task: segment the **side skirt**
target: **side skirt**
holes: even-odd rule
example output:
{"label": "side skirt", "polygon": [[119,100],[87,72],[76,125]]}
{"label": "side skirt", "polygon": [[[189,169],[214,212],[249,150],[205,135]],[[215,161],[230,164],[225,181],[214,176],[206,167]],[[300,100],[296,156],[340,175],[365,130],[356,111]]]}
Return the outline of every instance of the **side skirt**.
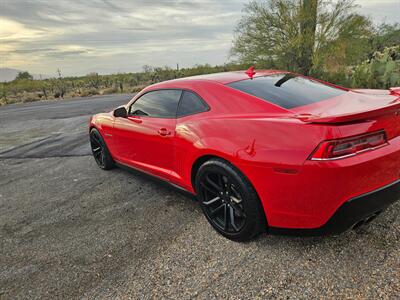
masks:
{"label": "side skirt", "polygon": [[126,165],[126,164],[116,161],[115,162],[116,166],[124,170],[136,175],[143,175],[148,179],[158,183],[166,186],[171,187],[178,192],[182,194],[187,197],[191,198],[192,200],[196,200],[196,195],[192,193],[184,188],[169,181],[168,180],[158,176],[145,171],[141,169]]}

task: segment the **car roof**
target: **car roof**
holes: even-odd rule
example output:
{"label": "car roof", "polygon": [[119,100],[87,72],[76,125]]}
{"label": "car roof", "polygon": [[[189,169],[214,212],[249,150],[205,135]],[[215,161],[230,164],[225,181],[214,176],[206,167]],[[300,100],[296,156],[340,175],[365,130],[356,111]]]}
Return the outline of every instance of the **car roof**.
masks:
{"label": "car roof", "polygon": [[[163,85],[164,86],[170,84],[182,83],[183,82],[188,83],[192,81],[209,81],[218,83],[223,84],[228,84],[233,82],[248,79],[251,77],[244,71],[234,71],[230,72],[225,72],[193,76],[187,77],[166,81],[156,84],[152,85],[153,88],[159,85]],[[256,70],[253,78],[274,74],[281,73],[287,73],[286,71],[276,70]]]}

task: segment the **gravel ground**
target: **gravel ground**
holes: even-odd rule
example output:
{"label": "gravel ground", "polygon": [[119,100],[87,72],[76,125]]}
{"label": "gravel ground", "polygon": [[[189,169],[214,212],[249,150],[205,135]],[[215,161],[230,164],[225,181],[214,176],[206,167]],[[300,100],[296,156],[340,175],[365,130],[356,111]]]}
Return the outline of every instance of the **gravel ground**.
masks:
{"label": "gravel ground", "polygon": [[245,244],[234,243],[219,236],[208,224],[194,200],[170,187],[139,173],[116,169],[107,172],[100,170],[87,151],[85,128],[89,113],[119,105],[128,99],[129,95],[101,97],[94,99],[23,105],[0,108],[0,233],[1,241],[0,272],[0,299],[37,298],[123,298],[141,299],[154,298],[208,299],[221,298],[239,299],[258,298],[300,299],[311,298],[346,298],[397,299],[400,294],[400,201],[392,206],[368,226],[335,237],[321,238],[302,238],[264,235],[253,241]]}

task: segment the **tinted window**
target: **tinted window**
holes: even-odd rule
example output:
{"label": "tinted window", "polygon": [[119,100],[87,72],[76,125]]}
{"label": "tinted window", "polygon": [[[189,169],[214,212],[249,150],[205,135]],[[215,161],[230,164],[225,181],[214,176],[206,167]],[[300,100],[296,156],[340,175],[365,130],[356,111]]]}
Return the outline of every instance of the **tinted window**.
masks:
{"label": "tinted window", "polygon": [[180,116],[184,116],[193,114],[203,112],[208,110],[208,107],[199,96],[191,92],[185,91],[183,91],[183,95],[178,109],[178,117]]}
{"label": "tinted window", "polygon": [[228,84],[231,87],[265,100],[287,109],[305,105],[328,99],[345,93],[346,91],[326,85],[317,81],[312,80],[291,74],[278,74],[261,77],[235,82]]}
{"label": "tinted window", "polygon": [[181,90],[160,90],[146,93],[133,103],[133,104],[130,108],[130,114],[135,115],[140,115],[153,117],[170,118],[175,118],[176,116],[177,108],[181,94]]}

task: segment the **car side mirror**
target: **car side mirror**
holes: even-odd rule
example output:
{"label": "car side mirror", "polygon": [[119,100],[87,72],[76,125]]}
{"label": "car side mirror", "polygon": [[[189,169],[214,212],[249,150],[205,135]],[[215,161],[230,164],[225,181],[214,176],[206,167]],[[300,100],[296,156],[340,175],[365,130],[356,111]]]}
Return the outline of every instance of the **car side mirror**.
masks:
{"label": "car side mirror", "polygon": [[113,113],[114,117],[117,117],[126,118],[128,114],[126,108],[123,106],[116,108]]}

